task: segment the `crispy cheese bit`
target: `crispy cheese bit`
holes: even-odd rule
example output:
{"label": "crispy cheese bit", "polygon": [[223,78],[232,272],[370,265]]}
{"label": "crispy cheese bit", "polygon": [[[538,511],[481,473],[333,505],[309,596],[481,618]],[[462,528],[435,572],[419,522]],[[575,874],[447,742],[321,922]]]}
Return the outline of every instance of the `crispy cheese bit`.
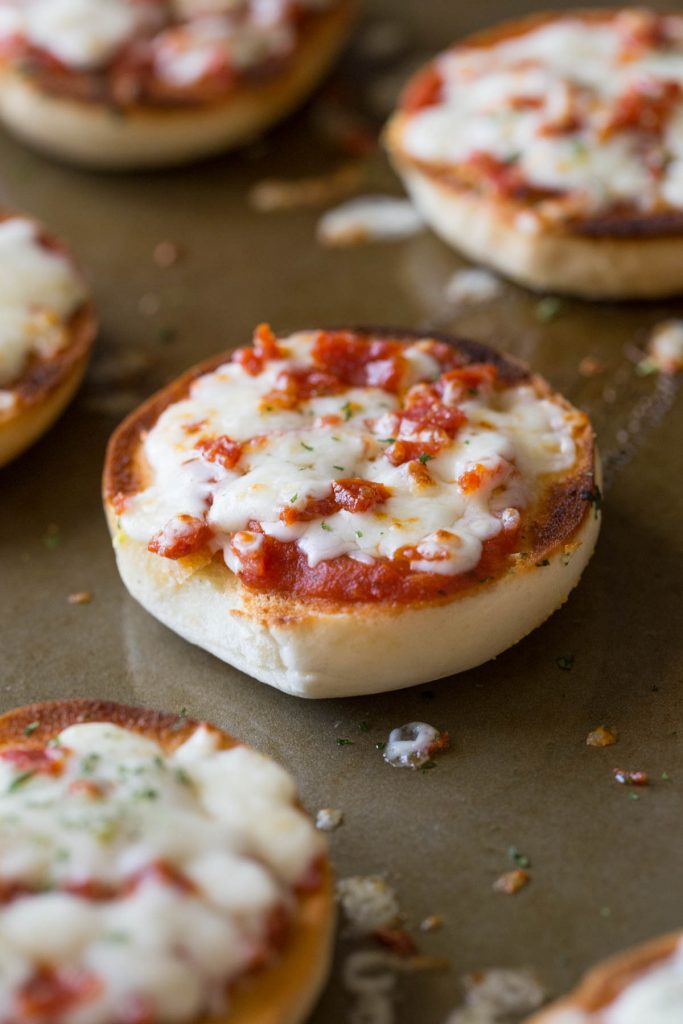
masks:
{"label": "crispy cheese bit", "polygon": [[375,929],[374,936],[380,944],[384,946],[394,953],[400,956],[413,956],[417,951],[417,946],[411,935],[404,928],[388,927]]}
{"label": "crispy cheese bit", "polygon": [[589,733],[586,740],[586,745],[597,748],[604,748],[615,744],[618,739],[618,732],[614,729],[602,725]]}
{"label": "crispy cheese bit", "polygon": [[385,196],[364,196],[347,202],[325,213],[318,223],[317,236],[320,243],[330,247],[344,247],[377,242],[399,241],[410,237],[424,230],[424,221],[421,215],[409,200]]}
{"label": "crispy cheese bit", "polygon": [[615,781],[623,785],[641,787],[650,785],[650,779],[648,773],[641,771],[628,771],[621,769],[613,769]]}
{"label": "crispy cheese bit", "polygon": [[383,757],[386,762],[394,767],[415,769],[423,766],[430,762],[434,754],[445,749],[449,746],[449,738],[448,733],[442,733],[429,724],[421,722],[413,722],[392,730],[383,751]]}
{"label": "crispy cheese bit", "polygon": [[513,895],[518,893],[530,883],[531,879],[529,872],[522,868],[518,868],[502,874],[493,884],[493,891],[506,895]]}
{"label": "crispy cheese bit", "polygon": [[380,929],[396,927],[400,914],[398,899],[395,890],[380,876],[354,876],[338,881],[337,886],[337,896],[353,933],[357,935],[370,935]]}
{"label": "crispy cheese bit", "polygon": [[340,827],[343,823],[344,817],[343,813],[340,809],[334,808],[322,808],[317,813],[315,821],[316,828],[321,831],[328,832],[333,831]]}
{"label": "crispy cheese bit", "polygon": [[648,363],[655,369],[663,373],[672,375],[683,371],[683,320],[671,320],[658,325],[654,330],[648,344]]}
{"label": "crispy cheese bit", "polygon": [[88,591],[83,591],[81,592],[76,592],[69,595],[67,599],[68,603],[72,605],[83,605],[91,603],[92,599],[92,593]]}

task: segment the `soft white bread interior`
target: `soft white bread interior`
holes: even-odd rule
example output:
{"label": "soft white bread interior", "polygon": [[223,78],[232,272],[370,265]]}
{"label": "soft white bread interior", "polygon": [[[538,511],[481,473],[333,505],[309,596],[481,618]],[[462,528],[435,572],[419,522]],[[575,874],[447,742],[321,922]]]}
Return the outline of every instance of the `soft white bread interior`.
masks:
{"label": "soft white bread interior", "polygon": [[6,67],[0,75],[0,117],[7,127],[28,143],[50,155],[79,165],[106,170],[126,170],[181,164],[245,144],[265,132],[273,124],[295,109],[322,79],[345,42],[355,14],[355,0],[343,0],[337,7],[319,13],[301,35],[296,51],[279,75],[260,81],[242,83],[226,94],[225,100],[200,106],[183,107],[139,106],[126,110],[113,109],[104,104],[78,101],[48,93],[22,72]]}
{"label": "soft white bread interior", "polygon": [[175,566],[117,530],[116,516],[109,505],[108,514],[120,575],[131,594],[144,608],[175,632],[257,679],[300,697],[319,698],[349,696],[393,690],[462,672],[497,656],[538,626],[566,601],[593,553],[599,530],[599,517],[589,508],[570,544],[560,544],[538,565],[520,559],[509,573],[440,604],[413,607],[361,605],[333,611],[248,592],[222,563],[212,562],[186,577],[179,578]]}

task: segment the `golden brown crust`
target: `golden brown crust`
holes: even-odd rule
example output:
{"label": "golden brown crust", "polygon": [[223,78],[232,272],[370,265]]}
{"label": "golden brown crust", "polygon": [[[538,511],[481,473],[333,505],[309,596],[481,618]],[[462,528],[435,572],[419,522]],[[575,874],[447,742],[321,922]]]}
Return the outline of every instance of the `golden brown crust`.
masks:
{"label": "golden brown crust", "polygon": [[[673,208],[645,214],[636,207],[625,204],[600,214],[574,215],[569,219],[559,220],[544,224],[543,231],[549,234],[584,237],[588,239],[606,239],[618,246],[620,242],[629,243],[636,239],[655,239],[676,237],[683,234],[683,212]],[[454,51],[463,47],[486,48],[519,36],[556,20],[561,20],[569,16],[596,23],[612,19],[619,9],[580,8],[560,11],[545,11],[506,21],[466,37],[454,45]],[[482,195],[481,191],[472,180],[465,181],[455,165],[438,165],[412,157],[401,145],[401,121],[405,115],[400,102],[398,112],[389,124],[386,135],[389,147],[399,154],[401,163],[428,178],[441,187],[453,193]],[[512,223],[520,212],[530,208],[524,199],[487,194],[486,199],[501,220]],[[405,87],[404,96],[409,94],[411,83],[426,72],[424,66]],[[427,67],[433,66],[434,60]]]}
{"label": "golden brown crust", "polygon": [[683,938],[683,931],[663,936],[608,959],[589,971],[575,990],[564,998],[552,1004],[528,1020],[526,1024],[552,1024],[558,1012],[572,1009],[592,1013],[605,1009],[635,980],[650,969],[671,956]]}
{"label": "golden brown crust", "polygon": [[[85,300],[65,324],[68,339],[65,345],[50,358],[32,357],[20,378],[3,389],[15,394],[15,405],[8,411],[0,414],[0,426],[17,416],[24,410],[42,402],[65,383],[70,376],[81,371],[89,356],[97,331],[97,322],[94,307],[90,300]],[[40,227],[39,241],[48,248],[66,257],[74,268],[78,268],[68,248],[55,236]],[[24,217],[36,223],[30,215],[0,209],[0,223],[16,217]]]}
{"label": "golden brown crust", "polygon": [[[532,374],[523,363],[478,342],[442,333],[361,325],[350,330],[403,341],[431,338],[454,346],[464,359],[464,364],[487,362],[497,367],[499,377],[505,385],[529,383],[539,395],[560,403],[573,417],[577,459],[574,469],[551,480],[530,507],[520,539],[520,550],[525,553],[515,568],[530,571],[551,554],[564,547],[570,549],[574,538],[599,498],[595,477],[596,451],[594,433],[587,417],[576,410],[542,378]],[[155,394],[118,427],[108,443],[103,478],[103,493],[111,529],[117,516],[112,503],[139,492],[147,483],[147,471],[141,451],[144,437],[168,406],[184,398],[194,380],[231,359],[229,351],[204,361]],[[291,622],[313,611],[338,611],[342,607],[338,602],[315,598],[298,599],[273,593],[253,593],[242,586],[244,611],[263,622]],[[415,606],[447,604],[489,582],[477,580],[474,573],[472,582],[456,592],[410,603]],[[353,606],[365,612],[391,613],[392,607],[382,601]],[[398,604],[392,609],[398,614],[404,605]],[[232,577],[230,570],[222,564],[222,569]]]}
{"label": "golden brown crust", "polygon": [[[230,1008],[226,1014],[199,1024],[299,1024],[311,1007],[324,979],[334,917],[331,868],[326,858],[321,865],[321,883],[317,891],[297,894],[297,909],[291,920],[286,943],[275,962],[239,981],[231,991]],[[66,727],[86,721],[108,721],[157,741],[168,754],[190,737],[200,723],[184,716],[102,700],[73,699],[27,705],[0,715],[0,749],[41,747]],[[222,750],[241,745],[238,740],[214,726],[208,726],[220,739]]]}

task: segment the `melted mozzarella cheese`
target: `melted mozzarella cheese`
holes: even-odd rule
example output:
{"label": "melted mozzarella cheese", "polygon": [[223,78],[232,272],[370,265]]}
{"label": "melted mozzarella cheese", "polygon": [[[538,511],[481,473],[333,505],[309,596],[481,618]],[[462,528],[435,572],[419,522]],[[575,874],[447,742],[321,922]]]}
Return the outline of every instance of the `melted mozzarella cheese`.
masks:
{"label": "melted mozzarella cheese", "polygon": [[[527,504],[542,475],[565,471],[574,464],[576,452],[568,413],[547,399],[539,399],[530,386],[509,387],[488,397],[472,396],[460,406],[468,419],[455,439],[428,461],[431,484],[414,477],[408,464],[395,466],[383,455],[394,437],[426,444],[432,435],[408,421],[398,424],[398,397],[378,388],[347,388],[343,393],[305,400],[295,409],[272,408],[267,404],[282,371],[308,366],[315,333],[300,333],[285,340],[286,358],[270,361],[258,376],[250,376],[239,364],[229,363],[195,381],[187,398],[168,407],[143,441],[152,479],[149,487],[131,498],[119,522],[124,533],[145,544],[177,515],[202,516],[205,512],[230,569],[240,571],[240,545],[259,543],[248,528],[255,520],[265,533],[281,541],[296,541],[311,567],[344,554],[365,561],[393,557],[404,546],[415,546],[412,569],[452,575],[469,571],[479,563],[484,542],[516,522],[515,514]],[[310,501],[328,496],[333,480],[359,478],[379,483],[390,489],[390,498],[367,512],[340,510],[328,516],[286,524],[279,515],[284,509],[303,510]],[[204,460],[194,447],[201,437],[225,436],[246,444],[239,465],[231,471]],[[405,350],[412,381],[438,376],[438,366],[417,342]],[[457,480],[476,467],[484,468],[484,480],[474,492],[466,493]]]}
{"label": "melted mozzarella cheese", "polygon": [[96,68],[106,64],[131,37],[140,25],[140,7],[125,0],[28,0],[26,7],[24,30],[27,37],[33,44],[44,49],[68,66],[78,69]]}
{"label": "melted mozzarella cheese", "polygon": [[0,386],[11,384],[20,376],[31,354],[48,357],[56,353],[66,340],[65,322],[86,297],[85,289],[81,279],[66,257],[48,249],[40,243],[38,227],[31,221],[21,218],[13,218],[0,222]]}
{"label": "melted mozzarella cheese", "polygon": [[[72,69],[84,71],[102,69],[132,40],[150,40],[152,61],[159,76],[179,88],[194,84],[218,67],[229,67],[241,71],[289,53],[296,41],[291,0],[112,0],[0,0],[0,38],[23,36],[30,44],[44,50]],[[335,0],[298,0],[296,7],[316,11],[330,6]]]}
{"label": "melted mozzarella cheese", "polygon": [[[616,17],[611,23],[597,24],[566,17],[499,44],[480,48],[461,47],[440,57],[437,65],[444,81],[444,100],[408,117],[402,144],[413,157],[428,162],[455,164],[467,161],[473,154],[483,152],[518,168],[524,179],[539,188],[579,194],[584,208],[594,211],[616,201],[631,201],[648,210],[660,199],[675,207],[683,207],[683,173],[679,160],[683,146],[683,101],[676,102],[659,141],[632,130],[603,134],[618,98],[635,85],[666,82],[683,83],[683,47],[679,33],[663,48],[651,47],[627,60],[622,57],[623,41]],[[580,128],[548,134],[546,129],[572,111],[579,113]],[[651,170],[654,151],[665,170],[660,178]]]}
{"label": "melted mozzarella cheese", "polygon": [[[4,904],[0,911],[0,1019],[12,1020],[17,987],[29,978],[37,964],[86,972],[99,980],[98,992],[67,1019],[83,1024],[109,1024],[138,999],[149,1005],[152,1019],[180,1023],[223,1010],[228,987],[268,945],[268,921],[277,907],[293,908],[293,886],[300,882],[324,846],[313,825],[297,807],[294,783],[284,769],[244,746],[220,751],[215,733],[201,725],[175,752],[167,756],[155,741],[108,723],[84,723],[64,729],[52,751],[65,762],[60,774],[23,771],[0,756],[0,880],[35,891]],[[76,889],[85,882],[112,886],[112,898],[90,900]],[[149,867],[162,863],[189,882],[181,887]]]}

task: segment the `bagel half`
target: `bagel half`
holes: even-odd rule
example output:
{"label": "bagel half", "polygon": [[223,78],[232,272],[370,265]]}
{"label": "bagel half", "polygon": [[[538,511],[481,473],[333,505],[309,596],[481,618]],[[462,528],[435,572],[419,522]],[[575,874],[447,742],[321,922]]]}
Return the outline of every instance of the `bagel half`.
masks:
{"label": "bagel half", "polygon": [[[228,1010],[210,1018],[203,1018],[201,1024],[300,1024],[311,1010],[327,978],[331,954],[335,917],[331,870],[327,858],[317,861],[315,883],[296,890],[285,937],[276,954],[231,985]],[[68,700],[28,706],[11,711],[0,717],[0,763],[6,751],[40,751],[68,727],[82,723],[110,723],[159,743],[165,757],[191,737],[201,724],[185,718],[146,709],[125,706],[106,701]],[[204,726],[218,741],[219,751],[243,746],[240,742],[211,726]],[[58,1017],[40,1015],[47,1024]],[[92,778],[92,767],[86,769],[88,778]],[[16,1024],[23,1024],[23,1018],[13,1018]],[[99,756],[100,764],[108,755],[104,753]],[[320,836],[315,839],[324,848]],[[242,785],[250,786],[248,777]]]}
{"label": "bagel half", "polygon": [[[0,467],[11,461],[42,436],[67,406],[81,382],[87,367],[97,329],[96,317],[92,303],[86,296],[61,326],[65,333],[64,343],[54,353],[47,355],[31,354],[19,377],[2,386],[0,390],[6,399],[0,406]],[[40,244],[72,261],[62,244],[38,227]],[[0,215],[0,224],[16,216],[5,212]],[[40,307],[43,296],[37,291],[35,297],[36,306]]]}
{"label": "bagel half", "polygon": [[[384,134],[389,155],[413,200],[435,232],[454,248],[532,289],[572,294],[592,299],[655,298],[683,291],[683,162],[683,96],[679,86],[646,65],[665,50],[680,62],[670,78],[683,75],[682,17],[643,11],[579,11],[536,15],[506,23],[469,37],[437,58],[411,81]],[[592,65],[581,48],[580,31],[598,38],[599,33],[618,34],[633,50],[622,59],[591,55]],[[571,37],[562,48],[553,33],[575,30],[579,41],[571,66]],[[528,67],[523,68],[525,39],[529,41]],[[532,40],[549,39],[544,48]]]}
{"label": "bagel half", "polygon": [[[534,483],[518,534],[504,553],[484,544],[479,562],[474,554],[462,572],[413,571],[390,557],[364,555],[366,567],[346,556],[319,560],[311,574],[298,549],[263,540],[266,579],[243,576],[252,569],[229,569],[222,554],[252,535],[234,534],[227,547],[208,546],[181,556],[162,557],[148,549],[151,527],[135,518],[156,490],[145,446],[165,410],[188,410],[190,433],[204,414],[183,400],[217,380],[211,373],[231,359],[227,352],[195,368],[150,399],[118,428],[108,446],[104,476],[105,507],[121,576],[130,593],[154,616],[185,638],[262,681],[299,696],[330,697],[386,691],[461,672],[496,656],[535,628],[566,600],[591,556],[599,529],[597,455],[589,420],[516,361],[472,341],[401,330],[361,328],[354,332],[304,332],[279,341],[284,360],[263,372],[306,365],[305,352],[320,339],[351,338],[350,345],[394,346],[393,351],[421,353],[425,347],[460,366],[454,375],[490,372],[504,394],[524,394],[561,419],[571,439],[572,465],[565,471],[548,473]],[[364,472],[389,475],[402,497],[404,485],[409,491],[404,521],[380,509],[366,513],[363,530],[378,530],[388,515],[392,530],[415,529],[421,537],[422,519],[409,517],[413,492],[424,502],[425,514],[431,514],[430,456],[425,452],[395,473],[380,453]],[[319,435],[321,445],[343,439],[343,416],[337,416],[317,433],[302,435],[303,472]],[[359,401],[390,402],[391,396],[381,389],[353,390],[343,386],[329,402]],[[240,437],[265,435],[272,420],[257,420],[233,424]],[[315,519],[309,536],[314,544],[333,530],[325,519]],[[261,386],[232,362],[226,373],[242,375],[241,388]],[[298,558],[297,567],[278,577],[277,558]],[[471,540],[466,533],[454,539],[446,533],[446,546],[463,544],[466,555]],[[298,450],[298,434],[272,434]],[[251,360],[254,350],[244,349],[235,358]],[[467,438],[455,457],[465,458]],[[452,490],[445,504],[461,500]],[[451,557],[440,550],[426,557]],[[286,501],[303,500],[288,491]],[[157,524],[173,509],[173,499]],[[347,467],[333,466],[338,476]],[[382,445],[396,438],[381,438]]]}
{"label": "bagel half", "polygon": [[26,142],[49,155],[89,168],[121,171],[177,165],[207,157],[251,142],[303,102],[329,69],[348,37],[355,16],[356,0],[341,0],[329,9],[316,12],[302,25],[294,51],[275,72],[238,80],[221,95],[204,102],[172,103],[137,102],[123,105],[90,99],[75,98],[47,89],[39,77],[25,73],[20,66],[6,61],[0,70],[0,117],[8,128]]}
{"label": "bagel half", "polygon": [[[645,944],[610,958],[589,971],[574,992],[547,1007],[528,1020],[527,1024],[603,1024],[606,1020],[605,1011],[610,1011],[609,1024],[631,1024],[637,1020],[641,1024],[655,1024],[655,1019],[645,1015],[647,1011],[645,1005],[639,1004],[639,1016],[634,1016],[635,1009],[626,1017],[615,1016],[615,1005],[634,983],[645,978],[658,968],[663,966],[677,954],[680,961],[683,938],[683,933],[677,932],[655,939]],[[680,1015],[682,1005],[676,1004],[668,1008],[674,1010],[674,1016],[668,1018],[672,1021]],[[657,1011],[654,1005],[650,1012]]]}

